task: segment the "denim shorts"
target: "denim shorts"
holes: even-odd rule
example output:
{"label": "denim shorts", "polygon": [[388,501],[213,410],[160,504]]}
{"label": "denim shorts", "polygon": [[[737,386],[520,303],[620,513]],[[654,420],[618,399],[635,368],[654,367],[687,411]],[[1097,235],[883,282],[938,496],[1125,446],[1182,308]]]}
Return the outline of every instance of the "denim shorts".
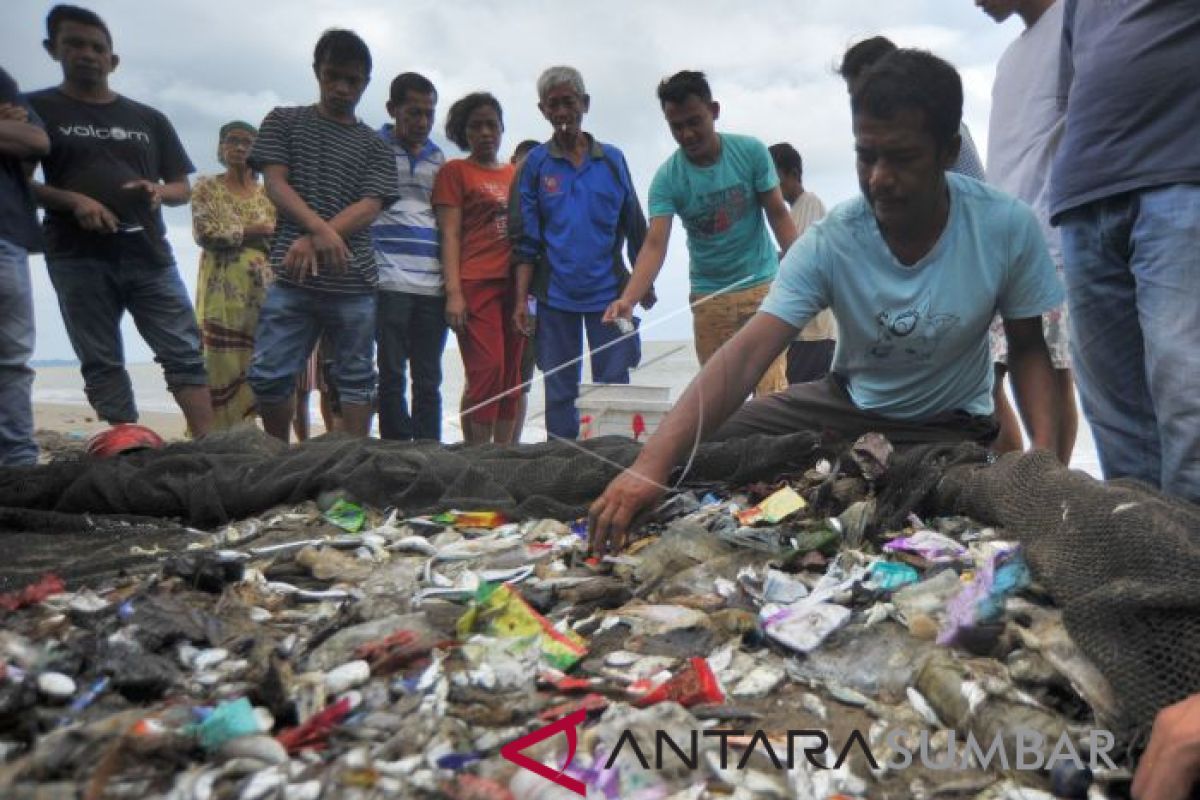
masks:
{"label": "denim shorts", "polygon": [[376,298],[375,292],[357,294],[337,293],[276,283],[270,287],[260,315],[248,380],[259,402],[268,405],[287,403],[294,391],[296,379],[323,333],[330,348],[326,356],[331,360],[329,377],[342,403],[365,405],[373,403],[376,380],[374,357]]}

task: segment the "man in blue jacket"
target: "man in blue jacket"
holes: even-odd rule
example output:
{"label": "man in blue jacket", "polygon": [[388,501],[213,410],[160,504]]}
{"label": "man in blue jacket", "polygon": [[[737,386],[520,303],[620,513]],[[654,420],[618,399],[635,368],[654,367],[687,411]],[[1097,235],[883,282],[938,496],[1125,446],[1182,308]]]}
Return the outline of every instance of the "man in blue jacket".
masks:
{"label": "man in blue jacket", "polygon": [[[600,383],[629,383],[629,371],[641,357],[637,333],[623,335],[615,326],[602,324],[603,311],[621,292],[629,276],[620,252],[625,245],[630,264],[634,262],[645,238],[646,224],[623,154],[615,147],[598,141],[580,127],[591,103],[579,71],[571,67],[557,66],[546,69],[538,79],[539,109],[554,128],[552,139],[531,151],[516,178],[510,206],[510,235],[513,240],[518,298],[533,293],[538,300],[538,362],[545,375],[547,431],[550,437],[573,439],[579,434],[579,418],[575,406],[581,378],[582,333],[586,329],[594,381]],[[528,305],[518,302],[513,322],[522,332],[529,332]],[[645,307],[653,304],[652,291],[642,300]]]}

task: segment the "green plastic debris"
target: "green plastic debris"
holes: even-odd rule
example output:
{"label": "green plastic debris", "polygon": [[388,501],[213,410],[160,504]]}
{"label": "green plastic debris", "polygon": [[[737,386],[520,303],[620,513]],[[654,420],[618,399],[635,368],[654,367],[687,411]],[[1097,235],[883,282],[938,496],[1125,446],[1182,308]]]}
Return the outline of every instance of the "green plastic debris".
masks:
{"label": "green plastic debris", "polygon": [[343,499],[338,499],[323,515],[326,520],[349,533],[357,533],[364,527],[366,516],[363,507]]}
{"label": "green plastic debris", "polygon": [[215,751],[227,742],[242,737],[260,733],[259,723],[249,699],[244,698],[219,704],[205,720],[196,727],[199,742],[206,751]]}
{"label": "green plastic debris", "polygon": [[842,538],[838,532],[828,527],[822,527],[817,529],[798,532],[791,537],[794,542],[794,547],[784,559],[784,571],[795,571],[794,565],[807,554],[815,551],[827,556],[835,555],[839,550]]}
{"label": "green plastic debris", "polygon": [[907,564],[896,562],[878,561],[871,568],[871,580],[883,590],[892,591],[909,584],[918,583],[920,576],[916,569]]}

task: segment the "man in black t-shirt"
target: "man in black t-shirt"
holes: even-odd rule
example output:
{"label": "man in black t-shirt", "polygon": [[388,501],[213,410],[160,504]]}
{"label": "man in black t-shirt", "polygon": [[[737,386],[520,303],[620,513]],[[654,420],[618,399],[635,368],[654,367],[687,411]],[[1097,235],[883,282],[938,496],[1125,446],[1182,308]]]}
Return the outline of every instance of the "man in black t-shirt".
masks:
{"label": "man in black t-shirt", "polygon": [[194,169],[169,121],[158,111],[112,92],[107,79],[118,63],[107,26],[96,14],[78,7],[58,5],[48,14],[46,50],[62,67],[62,84],[31,94],[28,100],[45,124],[52,150],[42,163],[46,183],[35,187],[36,198],[47,211],[44,224],[47,264],[70,340],[80,362],[89,401],[100,417],[113,424],[136,422],[138,415],[121,341],[120,321],[127,309],[164,370],[165,378],[195,436],[205,435],[212,425],[212,410],[196,318],[166,239],[160,206],[186,204],[190,194],[188,176]]}
{"label": "man in black t-shirt", "polygon": [[396,200],[399,182],[391,146],[355,117],[355,109],[370,78],[371,58],[366,44],[350,30],[326,30],[315,47],[313,67],[320,90],[319,102],[311,106],[274,108],[263,121],[250,156],[250,164],[263,172],[267,192],[279,210],[279,221],[269,257],[277,279],[271,286],[260,315],[248,381],[256,395],[264,428],[270,434],[287,442],[292,413],[295,377],[323,333],[330,345],[330,379],[341,403],[342,430],[365,438],[371,426],[376,378],[373,360],[375,335],[377,267],[369,227],[383,208]]}
{"label": "man in black t-shirt", "polygon": [[41,249],[35,209],[27,173],[28,160],[46,155],[50,146],[41,121],[20,94],[15,83],[5,70],[0,69],[0,466],[31,465],[37,462],[38,448],[33,439],[31,392],[34,374],[28,363],[33,353],[35,332],[28,255]]}

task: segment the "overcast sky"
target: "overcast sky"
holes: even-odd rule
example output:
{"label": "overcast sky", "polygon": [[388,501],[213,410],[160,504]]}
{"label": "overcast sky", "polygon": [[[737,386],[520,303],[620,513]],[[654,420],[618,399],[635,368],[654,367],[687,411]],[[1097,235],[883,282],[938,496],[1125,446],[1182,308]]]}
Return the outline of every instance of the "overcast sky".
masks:
{"label": "overcast sky", "polygon": [[[905,46],[926,47],[959,67],[965,85],[965,117],[982,155],[986,150],[990,89],[997,59],[1022,26],[1015,16],[999,27],[967,0],[610,0],[606,4],[573,0],[512,0],[488,4],[463,0],[341,0],[159,0],[104,0],[84,4],[106,18],[122,62],[111,81],[115,90],[161,110],[172,120],[200,174],[216,172],[216,133],[221,123],[237,117],[257,122],[275,105],[313,103],[317,89],[310,68],[312,46],[322,30],[334,26],[354,28],[370,44],[375,62],[373,79],[358,110],[361,118],[374,127],[386,121],[384,107],[389,80],[401,71],[416,70],[432,79],[441,94],[434,137],[451,158],[462,155],[442,136],[443,113],[456,98],[472,90],[490,90],[503,104],[507,129],[503,153],[525,138],[548,139],[549,128],[536,109],[535,79],[544,67],[565,62],[582,70],[593,103],[584,128],[625,151],[643,204],[654,169],[675,149],[653,93],[659,79],[683,68],[706,71],[722,108],[718,130],[755,135],[768,144],[788,140],[803,153],[806,186],[831,206],[857,194],[848,104],[843,85],[832,70],[848,43],[880,33]],[[58,83],[62,74],[41,48],[48,3],[35,0],[5,0],[0,37],[1,62],[27,92]],[[677,223],[666,267],[658,283],[659,306],[644,319],[648,338],[690,338],[684,234]],[[38,333],[37,359],[73,357],[41,260],[33,261]],[[193,292],[199,252],[191,238],[189,210],[168,210],[169,237],[188,288]],[[150,352],[129,324],[125,341],[129,361],[149,360]]]}

